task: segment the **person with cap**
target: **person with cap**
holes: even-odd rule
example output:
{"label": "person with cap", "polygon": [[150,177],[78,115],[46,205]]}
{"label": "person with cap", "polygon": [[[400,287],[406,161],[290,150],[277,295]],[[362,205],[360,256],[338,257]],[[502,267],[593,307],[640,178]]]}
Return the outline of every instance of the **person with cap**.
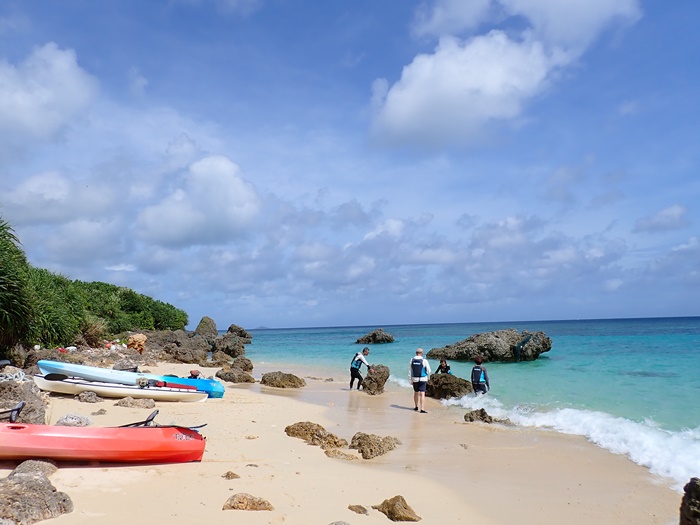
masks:
{"label": "person with cap", "polygon": [[357,352],[353,358],[350,365],[350,390],[352,390],[355,380],[358,380],[357,389],[360,390],[363,382],[363,377],[360,373],[360,367],[364,364],[371,373],[373,370],[366,359],[370,351],[368,347],[365,347],[361,352]]}
{"label": "person with cap", "polygon": [[420,413],[427,413],[424,409],[424,403],[427,386],[427,382],[431,372],[430,366],[428,360],[423,357],[423,348],[417,348],[415,356],[411,359],[409,369],[409,378],[412,384],[414,392],[414,411],[420,411]]}

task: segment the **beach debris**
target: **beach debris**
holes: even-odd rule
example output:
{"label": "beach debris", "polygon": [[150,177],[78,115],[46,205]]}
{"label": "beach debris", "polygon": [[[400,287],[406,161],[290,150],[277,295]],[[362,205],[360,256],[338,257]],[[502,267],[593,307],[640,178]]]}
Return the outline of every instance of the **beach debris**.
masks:
{"label": "beach debris", "polygon": [[350,505],[349,504],[348,509],[355,513],[360,514],[366,515],[370,513],[369,512],[368,509],[361,505]]}
{"label": "beach debris", "polygon": [[336,521],[329,524],[330,525],[350,525],[350,524],[344,521]]}
{"label": "beach debris", "polygon": [[336,459],[340,459],[348,461],[355,461],[359,459],[357,455],[347,453],[338,448],[333,448],[327,449],[324,452],[327,457]]}
{"label": "beach debris", "polygon": [[155,400],[147,398],[141,399],[135,399],[129,396],[119,400],[119,401],[114,404],[114,406],[126,407],[131,408],[141,408],[150,409],[155,408]]}
{"label": "beach debris", "polygon": [[87,403],[95,403],[105,401],[94,392],[90,391],[85,391],[80,393],[77,397],[80,402]]}
{"label": "beach debris", "polygon": [[127,347],[136,350],[141,356],[144,352],[147,339],[146,335],[139,333],[130,335],[127,341]]}
{"label": "beach debris", "polygon": [[260,511],[271,511],[275,509],[267,500],[245,493],[237,493],[230,497],[225,503],[222,510],[237,510]]}
{"label": "beach debris", "polygon": [[358,450],[364,459],[371,459],[378,456],[383,455],[390,451],[395,449],[401,442],[398,438],[390,436],[382,437],[377,435],[358,432],[352,438],[349,448]]}
{"label": "beach debris", "polygon": [[62,492],[58,492],[47,478],[58,470],[53,462],[46,460],[29,460],[21,463],[5,478],[0,481],[0,523],[29,525],[44,520],[56,517],[73,511],[73,503],[69,496]]}
{"label": "beach debris", "polygon": [[473,388],[471,382],[451,374],[433,374],[429,379],[426,386],[426,396],[438,399],[459,398],[469,394],[473,393]]}
{"label": "beach debris", "polygon": [[416,522],[422,519],[408,504],[403,496],[398,495],[384,501],[380,504],[371,506],[375,509],[384,514],[392,521],[405,521]]}
{"label": "beach debris", "polygon": [[280,388],[298,388],[303,387],[307,384],[303,379],[293,374],[278,371],[267,373],[262,375],[261,382],[262,385],[270,386]]}
{"label": "beach debris", "polygon": [[246,438],[245,439],[251,440],[258,439],[259,436],[253,435],[248,435],[244,437]]}
{"label": "beach debris", "polygon": [[477,355],[481,355],[485,362],[501,361],[506,362],[529,361],[535,360],[543,353],[550,351],[552,346],[552,340],[543,332],[531,332],[524,330],[520,334],[515,328],[476,334],[454,344],[439,348],[433,348],[425,356],[430,359],[443,359],[462,361],[472,361]]}
{"label": "beach debris", "polygon": [[382,328],[378,328],[367,334],[361,337],[356,340],[356,344],[380,344],[393,343],[394,339],[393,335],[385,332]]}
{"label": "beach debris", "polygon": [[96,411],[91,413],[92,416],[97,416],[104,415],[108,412],[103,408],[100,408],[100,409]]}
{"label": "beach debris", "polygon": [[348,446],[348,442],[344,439],[337,436],[329,432],[321,425],[309,421],[293,423],[285,428],[285,432],[288,436],[302,439],[307,443],[311,445],[318,446],[325,450],[337,448],[344,448]]}
{"label": "beach debris", "polygon": [[46,420],[46,405],[40,391],[33,381],[29,382],[23,382],[5,381],[0,383],[0,411],[12,409],[23,400],[26,403],[18,416],[17,422],[24,423],[41,424],[45,424]]}
{"label": "beach debris", "polygon": [[229,480],[235,479],[239,479],[240,477],[241,476],[232,471],[227,471],[226,473],[222,475],[223,478]]}
{"label": "beach debris", "polygon": [[384,393],[384,387],[390,375],[390,368],[381,364],[376,364],[371,367],[362,384],[362,390],[369,395],[378,395]]}
{"label": "beach debris", "polygon": [[66,414],[57,420],[55,424],[56,426],[60,426],[81,427],[90,426],[92,423],[89,417],[75,414]]}
{"label": "beach debris", "polygon": [[694,477],[684,486],[684,496],[683,496],[680,508],[680,525],[700,525],[700,478]]}

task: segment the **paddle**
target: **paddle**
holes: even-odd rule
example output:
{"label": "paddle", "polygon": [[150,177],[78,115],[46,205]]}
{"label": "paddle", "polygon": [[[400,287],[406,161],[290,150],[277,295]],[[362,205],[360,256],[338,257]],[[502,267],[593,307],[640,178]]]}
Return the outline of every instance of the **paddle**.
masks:
{"label": "paddle", "polygon": [[19,413],[25,405],[25,401],[20,401],[14,408],[7,410],[0,411],[0,419],[8,418],[11,424],[12,423],[16,422]]}

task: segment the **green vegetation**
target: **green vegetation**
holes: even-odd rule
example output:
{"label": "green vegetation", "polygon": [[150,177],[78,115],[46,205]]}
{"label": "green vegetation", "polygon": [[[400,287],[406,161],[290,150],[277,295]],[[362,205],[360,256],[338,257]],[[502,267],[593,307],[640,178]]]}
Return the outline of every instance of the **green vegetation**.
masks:
{"label": "green vegetation", "polygon": [[91,345],[96,345],[105,337],[129,330],[149,329],[166,330],[183,329],[188,322],[187,314],[171,305],[138,293],[130,289],[106,283],[74,281],[44,269],[33,268],[28,262],[14,231],[6,221],[0,219],[0,358],[7,355],[12,347],[19,343],[31,345],[40,344],[49,347],[62,345],[66,346],[80,339]]}

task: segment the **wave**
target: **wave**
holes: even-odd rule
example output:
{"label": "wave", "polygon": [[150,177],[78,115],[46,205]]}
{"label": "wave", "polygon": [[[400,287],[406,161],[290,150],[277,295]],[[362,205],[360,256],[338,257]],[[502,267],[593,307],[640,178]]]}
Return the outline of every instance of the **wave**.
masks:
{"label": "wave", "polygon": [[[572,408],[549,409],[545,406],[529,405],[506,407],[492,394],[477,397],[470,395],[457,399],[442,400],[444,406],[456,406],[470,410],[483,408],[492,416],[499,419],[507,419],[519,426],[550,430],[565,434],[582,436],[594,444],[613,453],[625,455],[636,464],[646,467],[652,473],[672,480],[673,488],[680,493],[691,477],[700,477],[700,427],[673,432],[661,428],[652,420],[637,422],[603,412]],[[407,379],[390,376],[389,381],[410,389],[411,385]]]}
{"label": "wave", "polygon": [[546,429],[566,434],[583,436],[596,445],[613,453],[626,455],[633,462],[647,468],[654,474],[672,479],[674,489],[680,492],[691,477],[700,477],[700,427],[673,432],[661,428],[654,422],[649,420],[638,422],[601,412],[570,408],[548,410],[544,407],[522,406],[507,408],[496,398],[490,395],[474,397],[470,395],[459,399],[442,400],[445,406],[457,406],[469,409],[484,408],[491,416],[501,419],[508,419],[518,426]]}

